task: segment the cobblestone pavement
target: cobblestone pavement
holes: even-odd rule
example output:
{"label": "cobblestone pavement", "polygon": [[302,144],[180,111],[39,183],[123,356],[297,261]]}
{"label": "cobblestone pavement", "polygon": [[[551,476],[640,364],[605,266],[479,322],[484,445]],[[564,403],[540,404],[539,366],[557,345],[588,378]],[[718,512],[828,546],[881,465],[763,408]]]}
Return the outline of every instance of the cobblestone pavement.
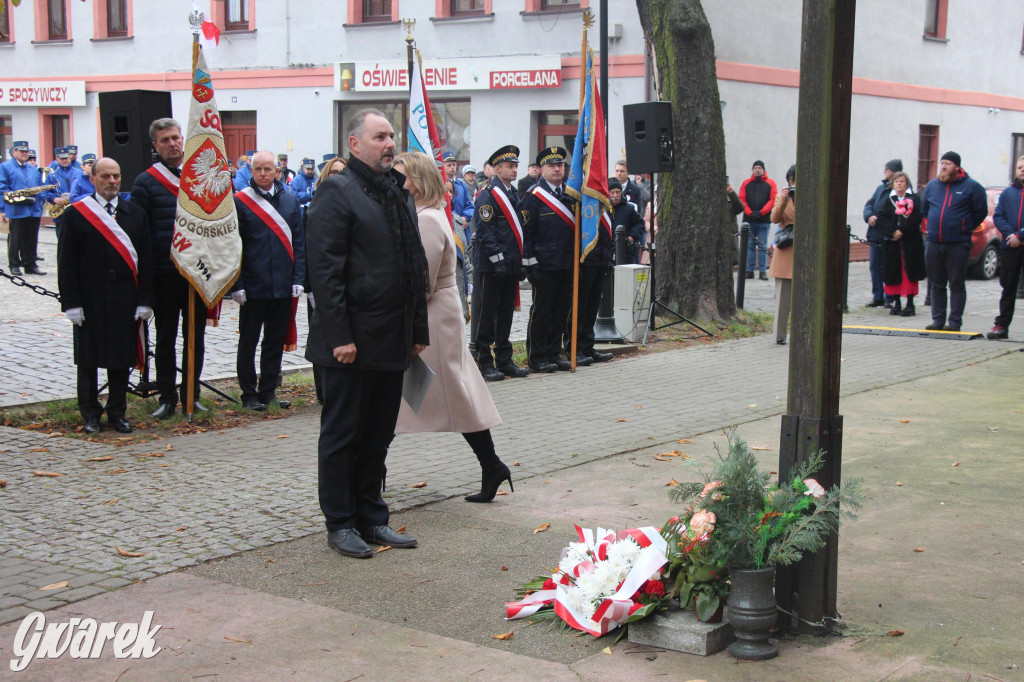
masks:
{"label": "cobblestone pavement", "polygon": [[[317,415],[304,415],[223,431],[184,436],[121,448],[0,427],[0,477],[8,481],[0,499],[0,623],[19,619],[32,610],[50,608],[201,562],[321,531],[316,492]],[[790,347],[776,345],[769,335],[618,360],[570,374],[536,375],[490,386],[505,423],[493,431],[499,454],[514,467],[515,482],[529,487],[545,473],[783,412]],[[920,338],[843,335],[843,393],[847,395],[932,374],[1022,349],[1020,343],[934,341]],[[465,493],[478,486],[479,470],[470,450],[456,433],[397,436],[390,452],[387,497],[395,511]],[[876,310],[857,309],[846,322],[910,325],[915,319],[895,318]],[[995,310],[996,299],[975,297],[969,328],[980,328]],[[39,588],[67,580],[68,586],[44,591]],[[37,476],[36,471],[60,473],[59,477]],[[144,556],[124,557],[117,548]]]}
{"label": "cobblestone pavement", "polygon": [[[44,610],[211,559],[319,532],[323,528],[316,495],[317,415],[304,415],[222,431],[184,436],[121,448],[0,427],[0,478],[8,482],[0,496],[0,624],[18,619],[33,610]],[[514,479],[521,485],[537,484],[543,474],[602,458],[781,413],[785,406],[789,346],[777,346],[770,335],[625,359],[582,369],[576,374],[535,375],[489,386],[505,423],[493,431],[498,453],[514,467]],[[843,395],[918,378],[1021,349],[1021,342],[951,341],[847,334],[843,338]],[[386,497],[395,511],[465,493],[478,486],[479,469],[471,452],[457,434],[398,435],[390,451]],[[8,307],[10,283],[0,288],[4,305],[3,382],[9,381],[18,365],[6,320],[17,320],[23,331],[57,315]],[[987,330],[997,306],[999,284],[971,281],[966,329]],[[61,380],[55,346],[71,346],[38,333],[32,371],[42,386],[53,386]],[[845,323],[922,328],[929,320],[926,307],[917,318],[891,317],[884,310],[853,307]],[[748,281],[747,308],[771,308],[771,282]],[[221,350],[211,343],[212,352],[231,357],[233,344]],[[867,268],[855,263],[860,283],[864,284]],[[39,590],[67,580],[66,587]],[[34,472],[54,472],[61,476],[38,476]]]}

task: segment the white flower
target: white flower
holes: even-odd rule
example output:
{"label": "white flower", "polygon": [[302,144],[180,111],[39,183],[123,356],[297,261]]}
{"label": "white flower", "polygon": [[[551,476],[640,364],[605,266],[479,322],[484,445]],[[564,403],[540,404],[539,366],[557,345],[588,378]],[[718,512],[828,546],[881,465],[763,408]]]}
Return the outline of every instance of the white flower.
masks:
{"label": "white flower", "polygon": [[803,483],[807,486],[808,490],[803,494],[807,495],[811,495],[816,502],[820,502],[825,497],[826,493],[825,489],[814,479],[810,478],[804,479]]}
{"label": "white flower", "polygon": [[632,537],[627,537],[609,545],[607,552],[608,559],[620,559],[626,562],[631,566],[639,555],[641,551],[640,547]]}
{"label": "white flower", "polygon": [[589,618],[593,616],[597,606],[585,592],[577,587],[569,587],[563,592],[566,604],[573,611]]}

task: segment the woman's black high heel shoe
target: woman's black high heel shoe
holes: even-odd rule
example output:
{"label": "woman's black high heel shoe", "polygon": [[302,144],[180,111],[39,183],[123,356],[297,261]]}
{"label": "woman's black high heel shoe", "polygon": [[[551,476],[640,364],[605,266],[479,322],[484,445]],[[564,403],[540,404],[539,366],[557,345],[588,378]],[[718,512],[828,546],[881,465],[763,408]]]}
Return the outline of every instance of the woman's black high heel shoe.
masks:
{"label": "woman's black high heel shoe", "polygon": [[482,474],[482,478],[481,491],[476,494],[466,496],[464,499],[469,502],[485,503],[493,500],[502,482],[507,480],[509,484],[511,492],[514,492],[509,468],[499,461],[498,465],[484,470]]}

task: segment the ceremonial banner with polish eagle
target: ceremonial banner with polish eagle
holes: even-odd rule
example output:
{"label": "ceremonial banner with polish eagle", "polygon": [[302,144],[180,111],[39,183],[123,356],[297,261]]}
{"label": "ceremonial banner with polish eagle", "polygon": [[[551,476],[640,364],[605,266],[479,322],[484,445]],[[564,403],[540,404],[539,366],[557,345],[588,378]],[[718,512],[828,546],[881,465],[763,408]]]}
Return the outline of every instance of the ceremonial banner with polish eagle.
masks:
{"label": "ceremonial banner with polish eagle", "polygon": [[208,308],[214,308],[239,276],[242,248],[221,124],[212,84],[201,49],[195,61],[191,100],[171,254],[176,267],[198,292]]}

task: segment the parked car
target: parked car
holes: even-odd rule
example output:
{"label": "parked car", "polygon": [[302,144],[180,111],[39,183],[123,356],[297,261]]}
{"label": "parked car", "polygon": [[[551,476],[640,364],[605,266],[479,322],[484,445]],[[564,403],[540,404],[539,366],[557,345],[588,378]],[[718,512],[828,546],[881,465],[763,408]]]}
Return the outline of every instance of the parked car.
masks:
{"label": "parked car", "polygon": [[[999,253],[1002,239],[1001,234],[994,224],[993,217],[995,206],[1002,189],[998,187],[988,187],[986,191],[988,203],[988,215],[975,229],[972,234],[972,246],[968,262],[968,275],[975,278],[988,280],[994,278],[998,274],[999,262]],[[927,233],[927,217],[922,222],[921,229],[923,233]]]}

